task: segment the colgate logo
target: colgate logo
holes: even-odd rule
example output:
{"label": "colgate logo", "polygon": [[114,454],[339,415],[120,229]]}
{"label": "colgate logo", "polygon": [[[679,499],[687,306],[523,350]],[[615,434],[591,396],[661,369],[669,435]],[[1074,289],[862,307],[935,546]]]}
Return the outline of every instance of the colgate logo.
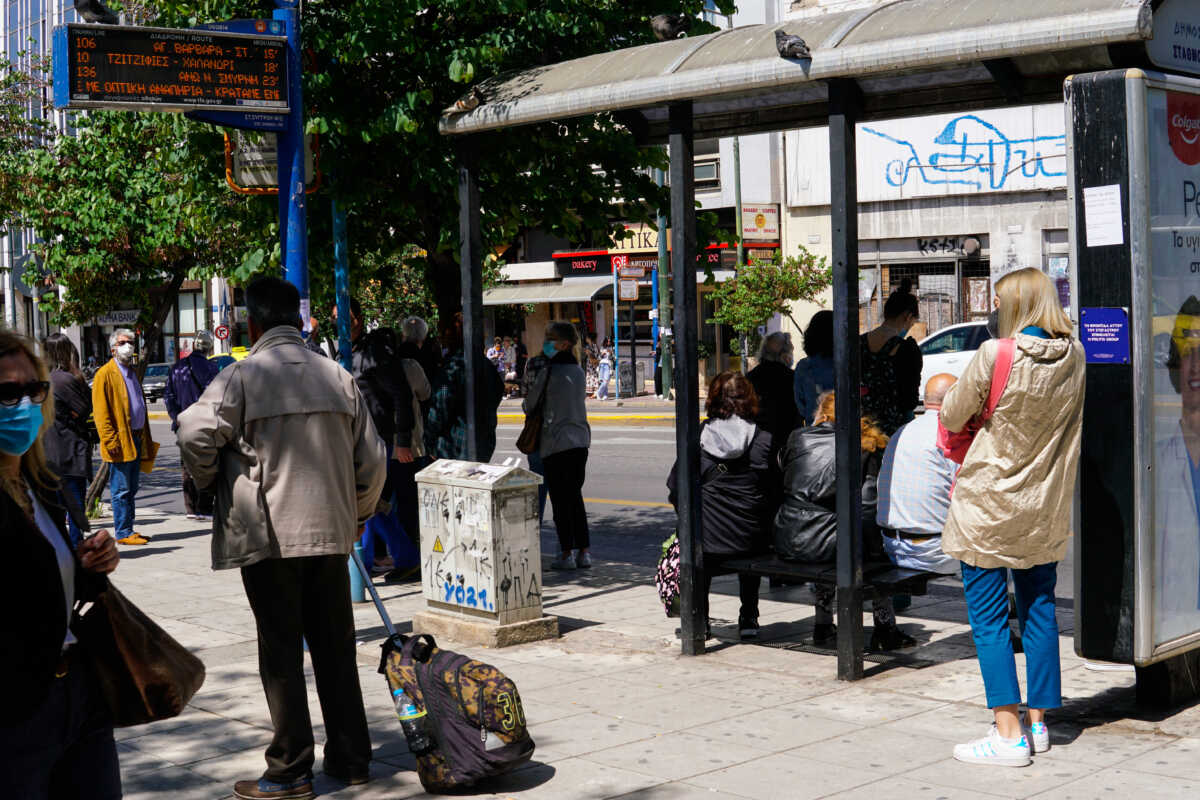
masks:
{"label": "colgate logo", "polygon": [[1168,91],[1167,98],[1168,136],[1173,151],[1180,161],[1187,165],[1200,164],[1200,96]]}
{"label": "colgate logo", "polygon": [[[1195,142],[1200,136],[1200,119],[1186,117],[1182,114],[1175,114],[1172,118],[1171,122],[1172,126],[1180,131],[1179,135],[1186,143],[1191,144]],[[1190,136],[1182,131],[1191,132]]]}

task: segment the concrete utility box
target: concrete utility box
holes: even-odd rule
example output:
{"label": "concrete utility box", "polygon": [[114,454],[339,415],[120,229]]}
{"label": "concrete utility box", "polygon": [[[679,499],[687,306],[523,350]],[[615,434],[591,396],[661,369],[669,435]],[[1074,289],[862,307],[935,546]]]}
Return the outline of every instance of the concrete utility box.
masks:
{"label": "concrete utility box", "polygon": [[542,616],[542,575],[538,513],[539,476],[515,465],[494,465],[440,459],[417,474],[420,521],[421,580],[428,611],[414,616],[414,631],[438,635],[473,644],[500,646],[557,637],[557,618]]}

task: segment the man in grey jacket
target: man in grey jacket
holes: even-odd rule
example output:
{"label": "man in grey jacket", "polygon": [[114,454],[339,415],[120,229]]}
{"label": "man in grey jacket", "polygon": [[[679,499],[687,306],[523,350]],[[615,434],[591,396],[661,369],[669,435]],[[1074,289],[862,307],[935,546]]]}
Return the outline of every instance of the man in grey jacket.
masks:
{"label": "man in grey jacket", "polygon": [[300,334],[299,295],[294,286],[277,278],[260,278],[245,289],[252,348],[249,357],[221,371],[198,401],[178,416],[181,457],[198,485],[216,493],[212,548],[214,569],[238,568],[258,626],[260,670],[276,734],[266,753],[268,768],[261,779],[237,782],[233,793],[240,798],[310,798],[314,744],[304,676],[303,642],[308,641],[326,732],[324,771],[334,778],[350,784],[366,782],[371,750],[356,663],[347,556],[366,519],[373,514],[385,479],[386,451],[353,377],[332,360],[308,351]]}

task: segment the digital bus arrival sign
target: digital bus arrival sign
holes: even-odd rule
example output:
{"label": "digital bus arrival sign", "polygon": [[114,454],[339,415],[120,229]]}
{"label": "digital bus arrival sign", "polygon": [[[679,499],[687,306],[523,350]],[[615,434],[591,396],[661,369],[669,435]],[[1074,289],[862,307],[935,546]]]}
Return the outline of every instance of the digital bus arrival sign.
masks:
{"label": "digital bus arrival sign", "polygon": [[56,108],[107,108],[132,110],[229,111],[233,110],[288,114],[287,37],[144,27],[68,24],[54,29],[53,85]]}

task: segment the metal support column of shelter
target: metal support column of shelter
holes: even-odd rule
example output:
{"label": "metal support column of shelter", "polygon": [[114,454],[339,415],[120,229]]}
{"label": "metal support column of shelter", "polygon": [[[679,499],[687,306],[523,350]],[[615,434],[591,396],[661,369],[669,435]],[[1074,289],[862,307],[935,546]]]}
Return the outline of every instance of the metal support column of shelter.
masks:
{"label": "metal support column of shelter", "polygon": [[478,393],[485,387],[483,329],[482,283],[483,249],[481,227],[481,199],[475,175],[477,167],[477,144],[471,137],[460,144],[458,185],[460,216],[460,259],[463,345],[467,385],[465,396],[467,460],[477,461],[479,456],[480,433],[484,426],[481,416],[486,408]]}
{"label": "metal support column of shelter", "polygon": [[857,182],[856,169],[856,121],[861,105],[861,93],[854,80],[840,79],[829,82],[829,139],[830,143],[834,329],[834,359],[836,370],[835,428],[837,477],[837,620],[838,680],[854,681],[863,677],[861,498],[860,360],[859,341]]}
{"label": "metal support column of shelter", "polygon": [[696,219],[694,189],[694,171],[693,107],[690,101],[670,105],[669,111],[670,181],[671,195],[671,252],[674,295],[674,316],[673,327],[678,356],[675,373],[676,391],[676,486],[680,551],[680,580],[682,652],[686,655],[704,654],[707,622],[700,613],[700,595],[703,590],[703,554],[701,538],[699,416],[696,263]]}

